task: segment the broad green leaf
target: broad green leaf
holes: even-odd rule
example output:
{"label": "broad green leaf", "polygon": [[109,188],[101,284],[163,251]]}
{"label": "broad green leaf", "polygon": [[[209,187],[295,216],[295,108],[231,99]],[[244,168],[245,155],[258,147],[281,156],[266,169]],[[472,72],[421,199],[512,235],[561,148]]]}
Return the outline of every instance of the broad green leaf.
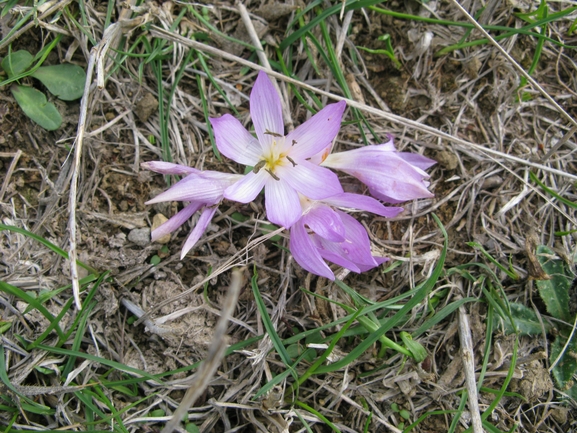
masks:
{"label": "broad green leaf", "polygon": [[567,269],[565,264],[562,260],[554,258],[556,255],[553,251],[544,245],[539,245],[536,252],[539,262],[547,274],[551,276],[551,280],[537,280],[536,283],[541,297],[545,303],[548,312],[554,317],[570,323],[573,322],[572,316],[569,310],[569,289],[572,278],[570,273]]}
{"label": "broad green leaf", "polygon": [[[561,358],[552,371],[553,376],[562,391],[574,396],[577,394],[577,386],[573,377],[577,371],[577,360],[576,356],[577,352],[577,338],[574,337],[567,347]],[[551,347],[550,358],[550,362],[552,363],[557,359],[564,347],[567,341],[564,337],[558,336],[555,340]]]}
{"label": "broad green leaf", "polygon": [[24,50],[20,50],[10,54],[3,59],[1,65],[4,70],[9,75],[7,76],[12,77],[20,74],[26,70],[31,66],[33,61],[33,57],[28,51]]}
{"label": "broad green leaf", "polygon": [[83,94],[86,77],[85,71],[79,66],[71,64],[60,64],[62,65],[44,66],[39,68],[31,75],[41,81],[48,89],[52,93],[62,100],[69,101],[81,98]]}
{"label": "broad green leaf", "polygon": [[[521,304],[512,302],[510,304],[510,310],[515,324],[521,336],[522,335],[541,335],[542,333],[541,323],[533,310]],[[494,326],[497,328],[503,328],[503,330],[507,335],[515,332],[511,325],[510,321],[506,320],[501,320],[500,316],[496,315],[494,317]],[[549,331],[551,327],[549,323],[544,322],[545,330]]]}
{"label": "broad green leaf", "polygon": [[46,96],[41,92],[33,88],[19,85],[14,85],[11,89],[12,94],[26,115],[31,119],[42,127],[48,130],[55,130],[59,128],[62,122],[61,115],[53,104],[47,101]]}

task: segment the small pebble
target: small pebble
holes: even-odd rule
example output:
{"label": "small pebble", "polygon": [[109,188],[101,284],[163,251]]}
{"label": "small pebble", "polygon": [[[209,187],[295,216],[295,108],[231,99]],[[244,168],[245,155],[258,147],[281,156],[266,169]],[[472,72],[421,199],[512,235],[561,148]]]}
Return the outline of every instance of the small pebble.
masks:
{"label": "small pebble", "polygon": [[[154,215],[152,223],[152,230],[154,230],[168,220],[163,214],[159,213],[158,213]],[[171,235],[170,234],[166,234],[160,238],[155,241],[161,244],[165,244],[169,242],[171,237]]]}
{"label": "small pebble", "polygon": [[495,175],[487,178],[483,181],[482,185],[482,189],[487,190],[489,190],[502,185],[504,181],[503,178],[497,175]]}
{"label": "small pebble", "polygon": [[150,236],[151,230],[148,228],[143,228],[139,229],[135,229],[131,230],[128,236],[128,240],[138,245],[139,246],[144,247],[151,243]]}

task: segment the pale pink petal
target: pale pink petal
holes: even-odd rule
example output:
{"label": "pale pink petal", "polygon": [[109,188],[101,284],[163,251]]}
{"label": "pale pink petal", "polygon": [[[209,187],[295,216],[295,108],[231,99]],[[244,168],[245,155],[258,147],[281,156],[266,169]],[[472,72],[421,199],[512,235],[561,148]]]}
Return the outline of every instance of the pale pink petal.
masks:
{"label": "pale pink petal", "polygon": [[348,258],[359,266],[364,264],[366,265],[377,264],[374,259],[371,253],[370,240],[366,231],[365,227],[354,218],[346,213],[339,211],[335,211],[341,216],[341,220],[346,230],[346,241],[340,244],[344,247],[343,248],[348,254]]}
{"label": "pale pink petal", "polygon": [[[431,198],[435,196],[435,195],[426,189],[420,189],[415,188],[411,189],[405,188],[399,188],[395,191],[389,191],[391,190],[386,191],[382,188],[369,188],[369,193],[374,197],[387,203],[396,204],[402,203],[419,198]],[[388,192],[392,195],[387,195],[387,192]]]}
{"label": "pale pink petal", "polygon": [[296,262],[300,264],[304,269],[314,274],[333,280],[335,279],[334,275],[326,263],[325,263],[315,245],[301,222],[298,222],[292,226],[290,233],[290,250]]}
{"label": "pale pink petal", "polygon": [[402,207],[385,207],[383,204],[371,197],[350,193],[343,193],[322,200],[323,202],[336,207],[345,208],[358,209],[374,213],[381,216],[390,218],[394,217],[404,210]]}
{"label": "pale pink petal", "polygon": [[328,206],[319,205],[314,207],[302,217],[302,222],[318,235],[323,238],[333,242],[341,242],[345,240],[345,228],[338,214]]}
{"label": "pale pink petal", "polygon": [[313,164],[307,161],[303,160],[298,162],[295,166],[290,165],[280,166],[276,167],[276,173],[278,177],[284,180],[294,189],[304,195],[314,200],[320,200],[343,192],[342,187],[336,174],[325,168]]}
{"label": "pale pink petal", "polygon": [[259,73],[250,96],[250,111],[255,130],[260,143],[264,149],[268,148],[272,143],[275,138],[275,134],[284,137],[284,124],[282,114],[282,108],[280,98],[275,88],[266,73],[262,71]]}
{"label": "pale pink petal", "polygon": [[424,171],[401,158],[397,152],[376,152],[368,147],[330,155],[325,160],[322,165],[343,171],[357,178],[368,186],[372,194],[377,198],[394,203],[433,196],[428,190],[424,181],[428,176]]}
{"label": "pale pink petal", "polygon": [[322,151],[330,145],[336,136],[341,126],[341,121],[346,105],[345,101],[341,101],[337,103],[328,105],[304,123],[288,134],[286,138],[287,147],[290,143],[289,153],[290,157],[294,160],[306,159]]}
{"label": "pale pink petal", "polygon": [[311,163],[316,165],[320,165],[328,156],[331,152],[334,144],[334,142],[333,142],[324,149],[322,150],[318,153],[309,158],[305,158]]}
{"label": "pale pink petal", "polygon": [[186,241],[181,252],[181,261],[187,253],[191,250],[203,234],[215,213],[217,209],[217,205],[213,207],[206,207],[202,212],[196,225]]}
{"label": "pale pink petal", "polygon": [[323,248],[341,256],[346,259],[354,263],[358,266],[365,265],[375,267],[377,264],[371,253],[370,245],[370,241],[364,227],[352,217],[344,212],[336,211],[340,216],[343,224],[346,230],[346,237],[345,241],[340,243],[330,242],[320,239]]}
{"label": "pale pink petal", "polygon": [[228,173],[224,173],[216,171],[204,170],[206,171],[202,171],[202,177],[209,179],[216,180],[220,182],[223,186],[225,188],[242,179],[244,175]]}
{"label": "pale pink petal", "polygon": [[376,264],[376,266],[364,265],[359,265],[361,272],[364,272],[382,264],[390,260],[389,258],[385,257],[376,256],[372,256]]}
{"label": "pale pink petal", "polygon": [[224,194],[225,198],[242,203],[248,203],[255,199],[256,197],[263,188],[267,181],[272,179],[269,173],[261,169],[258,173],[250,172],[237,182],[225,189]]}
{"label": "pale pink petal", "polygon": [[173,163],[160,161],[150,161],[142,163],[141,162],[141,166],[146,169],[162,174],[175,175],[187,175],[193,173],[198,173],[201,171],[191,167],[185,166]]}
{"label": "pale pink petal", "polygon": [[436,164],[437,162],[431,159],[419,154],[407,152],[398,152],[398,156],[410,164],[417,167],[422,170],[425,170]]}
{"label": "pale pink petal", "polygon": [[171,233],[177,229],[187,221],[203,204],[198,202],[193,202],[186,206],[180,211],[151,232],[151,241],[153,242],[161,238],[166,235]]}
{"label": "pale pink petal", "polygon": [[387,134],[388,141],[384,143],[377,145],[378,147],[385,151],[396,151],[396,149],[394,145],[394,138],[392,134]]}
{"label": "pale pink petal", "polygon": [[179,201],[202,202],[208,204],[212,204],[216,203],[222,199],[223,189],[221,182],[204,178],[197,174],[191,174],[186,177],[175,184],[170,188],[144,204],[150,204],[168,201]]}
{"label": "pale pink petal", "polygon": [[318,249],[319,252],[322,258],[354,272],[359,273],[361,272],[360,268],[354,263],[339,254],[333,252],[325,249]]}
{"label": "pale pink petal", "polygon": [[219,118],[211,118],[209,119],[213,128],[216,145],[220,152],[227,157],[241,164],[254,166],[260,159],[262,153],[262,149],[259,143],[242,125],[238,120],[229,114],[226,114]]}
{"label": "pale pink petal", "polygon": [[289,228],[302,216],[302,209],[297,192],[282,179],[278,180],[271,179],[267,183],[265,189],[265,204],[267,219],[274,224]]}

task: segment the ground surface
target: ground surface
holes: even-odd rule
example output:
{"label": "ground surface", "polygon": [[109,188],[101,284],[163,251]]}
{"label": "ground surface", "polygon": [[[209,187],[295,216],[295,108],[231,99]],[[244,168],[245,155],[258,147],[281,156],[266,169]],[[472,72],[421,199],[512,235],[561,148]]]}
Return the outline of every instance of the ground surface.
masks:
{"label": "ground surface", "polygon": [[[532,85],[522,86],[514,61],[528,71],[536,54],[537,38],[519,34],[500,40],[510,60],[488,42],[438,55],[439,50],[458,42],[481,39],[480,31],[388,15],[366,8],[339,10],[310,28],[310,35],[283,46],[284,40],[333,5],[324,2],[301,16],[301,24],[289,27],[304,5],[275,7],[263,2],[244,2],[274,71],[283,72],[279,52],[293,79],[351,101],[335,148],[343,150],[381,141],[391,133],[399,150],[418,153],[439,161],[429,172],[434,198],[405,204],[405,211],[392,221],[364,213],[356,216],[368,229],[376,251],[391,258],[389,264],[360,275],[333,270],[357,293],[384,306],[374,313],[382,324],[411,299],[403,294],[429,280],[433,289],[385,334],[401,344],[400,332],[406,331],[428,351],[421,364],[374,343],[341,369],[312,375],[294,392],[288,390],[296,379],[290,375],[263,397],[252,398],[269,380],[287,370],[272,337],[250,340],[265,333],[264,309],[294,360],[305,348],[304,331],[312,330],[306,343],[335,337],[345,322],[331,323],[349,314],[335,302],[358,308],[340,286],[304,271],[289,257],[286,235],[254,245],[263,232],[263,198],[248,206],[224,201],[200,243],[181,261],[179,252],[191,226],[187,224],[162,244],[148,241],[155,219],[174,215],[180,203],[144,204],[174,181],[141,169],[140,162],[164,159],[199,168],[243,173],[244,167],[215,156],[205,120],[229,112],[249,126],[248,97],[258,71],[245,62],[260,63],[255,51],[224,37],[253,43],[234,3],[185,6],[175,2],[147,3],[130,11],[112,3],[63,1],[26,19],[26,5],[17,5],[1,19],[0,57],[22,48],[36,54],[59,33],[64,35],[45,63],[73,62],[87,69],[91,53],[107,72],[104,87],[90,86],[86,107],[53,99],[64,119],[61,127],[49,133],[26,117],[10,93],[10,84],[0,89],[1,238],[2,304],[2,423],[4,431],[65,428],[75,431],[159,431],[180,403],[197,362],[206,357],[234,267],[244,267],[240,298],[227,334],[239,350],[226,356],[214,379],[189,411],[187,431],[304,431],[401,431],[414,423],[413,432],[463,431],[472,425],[471,411],[487,412],[485,429],[566,432],[577,428],[576,404],[549,374],[551,345],[558,334],[546,324],[570,331],[574,324],[555,322],[533,283],[539,273],[533,267],[536,245],[548,245],[559,259],[571,264],[575,253],[575,208],[552,197],[530,180],[530,172],[569,201],[577,200],[574,124],[577,113],[576,51],[545,41],[532,75],[558,107]],[[491,2],[483,14],[477,1],[462,5],[484,25],[522,27],[525,23],[513,13],[535,11],[539,4],[528,2]],[[469,23],[452,2],[393,2],[379,5],[396,13]],[[538,330],[528,335],[503,332],[496,311],[508,301],[531,309]],[[294,94],[311,105],[331,103],[331,98],[278,80],[295,126],[311,115]],[[90,269],[78,268],[83,312],[73,304],[70,262],[38,240],[43,239],[69,252],[71,248],[71,205],[76,211],[74,253]],[[480,391],[476,408],[468,402],[462,338],[470,337]],[[575,12],[543,26],[550,39],[577,46],[577,37],[569,31]],[[333,360],[343,359],[367,338],[368,332],[356,327],[332,351]],[[322,352],[319,348],[298,364],[295,374],[300,378]],[[400,68],[383,52],[387,45],[377,37],[389,34]],[[102,36],[107,23],[123,22],[118,34]],[[444,237],[431,214],[436,214],[447,232],[448,250],[443,254]],[[253,272],[263,301],[259,305],[250,286]],[[342,178],[349,190],[365,192],[353,178]],[[481,253],[481,248],[515,276],[507,275]],[[107,52],[90,49],[108,38],[113,43]],[[567,9],[569,3],[551,3],[549,14]],[[13,39],[10,30],[21,21],[28,25]],[[434,267],[444,258],[441,276],[434,282]],[[85,135],[78,139],[79,121],[85,116]],[[44,91],[42,85],[27,76],[23,82]],[[75,165],[75,151],[81,143],[80,164]],[[24,228],[37,238],[5,226]],[[78,192],[69,196],[77,176]],[[187,46],[192,37],[202,45]]]}

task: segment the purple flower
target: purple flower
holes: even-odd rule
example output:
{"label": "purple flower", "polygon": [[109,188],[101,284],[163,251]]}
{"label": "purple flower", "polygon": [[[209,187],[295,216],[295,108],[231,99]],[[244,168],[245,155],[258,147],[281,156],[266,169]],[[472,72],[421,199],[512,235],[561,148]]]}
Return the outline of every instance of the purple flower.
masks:
{"label": "purple flower", "polygon": [[410,200],[421,198],[433,197],[432,193],[428,191],[428,174],[424,171],[437,162],[418,154],[403,152],[397,152],[394,146],[392,137],[388,142],[383,144],[366,146],[352,150],[328,155],[321,165],[343,171],[357,178],[368,186],[371,194],[377,198],[390,203],[399,203]]}
{"label": "purple flower", "polygon": [[257,138],[253,137],[234,116],[226,114],[219,118],[210,119],[214,131],[216,144],[221,153],[238,163],[255,167],[243,179],[226,188],[223,194],[225,198],[244,203],[252,201],[264,187],[267,218],[273,223],[289,228],[301,217],[302,210],[299,198],[299,193],[316,200],[332,196],[343,192],[337,176],[329,170],[312,163],[308,159],[328,147],[338,133],[342,116],[346,106],[345,102],[328,105],[285,137],[280,98],[265,72],[260,72],[250,95],[250,111]]}
{"label": "purple flower", "polygon": [[374,268],[388,259],[380,257],[374,257],[371,253],[371,244],[365,228],[351,216],[333,207],[352,209],[358,209],[372,212],[385,217],[393,217],[403,210],[397,207],[386,207],[371,197],[348,193],[342,193],[320,201],[311,201],[301,196],[305,210],[302,216],[292,227],[290,231],[290,249],[295,259],[306,271],[334,280],[334,275],[324,259],[358,273]]}
{"label": "purple flower", "polygon": [[186,176],[167,190],[145,204],[151,204],[168,201],[180,201],[189,202],[182,210],[151,232],[151,240],[154,241],[174,231],[185,223],[193,214],[202,209],[201,213],[196,225],[185,242],[181,254],[181,259],[192,249],[205,231],[217,208],[218,203],[223,199],[224,190],[228,187],[241,179],[241,175],[230,174],[213,171],[201,171],[194,168],[160,161],[142,163],[143,167],[152,171],[163,174],[182,175]]}

